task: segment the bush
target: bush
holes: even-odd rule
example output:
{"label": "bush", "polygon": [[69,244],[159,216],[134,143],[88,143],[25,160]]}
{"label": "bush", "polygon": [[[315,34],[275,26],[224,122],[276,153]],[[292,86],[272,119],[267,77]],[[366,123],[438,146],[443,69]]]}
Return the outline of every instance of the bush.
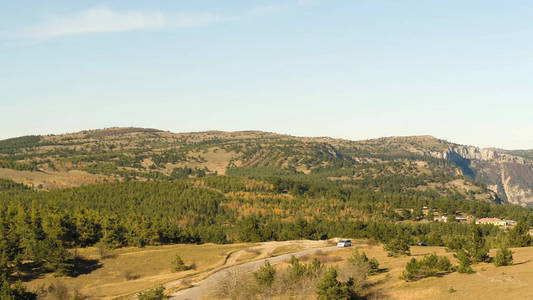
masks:
{"label": "bush", "polygon": [[122,272],[123,277],[128,281],[138,279],[140,276],[136,274],[135,274],[133,270],[127,269]]}
{"label": "bush", "polygon": [[288,270],[291,281],[296,281],[300,280],[303,276],[318,276],[321,272],[323,266],[319,259],[315,258],[312,262],[308,264],[304,264],[300,263],[296,257],[292,256],[290,262],[290,266]]}
{"label": "bush", "polygon": [[429,254],[419,261],[413,258],[407,263],[405,271],[403,273],[401,278],[407,281],[417,280],[423,278],[433,276],[440,274],[449,272],[453,269],[449,259],[444,256],[438,256],[435,254]]}
{"label": "bush", "polygon": [[394,238],[390,240],[386,245],[385,243],[384,249],[388,252],[388,256],[410,255],[410,247],[409,242],[406,238],[398,237],[399,238]]}
{"label": "bush", "polygon": [[504,266],[511,265],[513,261],[513,252],[506,247],[504,246],[497,251],[494,263],[497,266]]}
{"label": "bush", "polygon": [[361,269],[365,272],[366,275],[371,275],[376,274],[379,270],[379,263],[376,258],[369,259],[366,254],[365,252],[361,252],[360,254],[358,250],[355,250],[353,254],[349,259],[349,262],[353,265]]}
{"label": "bush", "polygon": [[47,296],[49,299],[60,300],[66,300],[70,298],[70,294],[68,288],[65,284],[65,283],[59,280],[49,286],[46,292],[47,292]]}
{"label": "bush", "polygon": [[164,295],[164,291],[165,289],[163,286],[159,286],[154,288],[147,291],[143,292],[137,294],[138,298],[138,300],[160,300],[168,298]]}
{"label": "bush", "polygon": [[228,270],[223,279],[217,282],[214,295],[218,298],[241,300],[257,299],[286,298],[287,296],[302,295],[310,295],[314,294],[317,284],[323,272],[323,266],[319,260],[315,259],[309,263],[301,263],[296,257],[292,257],[288,268],[281,268],[277,270],[266,264],[250,276],[250,273],[244,271]]}
{"label": "bush", "polygon": [[172,262],[172,272],[178,272],[185,271],[189,269],[191,269],[187,266],[186,266],[182,259],[179,255],[176,255],[173,261]]}
{"label": "bush", "polygon": [[319,300],[329,300],[336,299],[340,300],[347,299],[351,299],[355,298],[354,292],[350,289],[353,285],[353,280],[349,280],[347,283],[342,283],[337,279],[338,275],[336,268],[330,268],[322,277],[318,283],[316,288],[316,292]]}
{"label": "bush", "polygon": [[5,300],[33,300],[37,299],[37,295],[31,292],[27,292],[25,287],[23,286],[21,282],[17,282],[15,285],[11,286],[5,277],[5,276],[0,275],[0,299]]}
{"label": "bush", "polygon": [[270,287],[274,281],[275,277],[276,270],[271,266],[268,260],[267,260],[263,266],[260,269],[253,273],[255,279],[257,283],[261,286],[265,286]]}

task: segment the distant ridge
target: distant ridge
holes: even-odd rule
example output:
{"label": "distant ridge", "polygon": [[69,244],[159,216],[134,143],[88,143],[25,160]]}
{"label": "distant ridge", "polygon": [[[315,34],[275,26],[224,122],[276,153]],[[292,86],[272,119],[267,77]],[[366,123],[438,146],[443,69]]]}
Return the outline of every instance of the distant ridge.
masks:
{"label": "distant ridge", "polygon": [[[252,130],[227,132],[214,130],[201,132],[175,133],[150,128],[128,127],[112,127],[59,135],[31,136],[0,140],[0,167],[17,171],[40,171],[50,175],[58,171],[58,179],[72,171],[86,172],[85,179],[79,179],[80,184],[102,180],[122,180],[126,178],[143,179],[170,176],[175,168],[190,168],[190,176],[197,174],[226,174],[228,170],[246,169],[250,173],[252,169],[273,168],[306,174],[329,168],[341,170],[351,166],[355,168],[360,164],[382,164],[388,161],[419,161],[419,172],[443,172],[425,161],[432,158],[448,161],[456,166],[456,170],[452,172],[483,183],[503,201],[523,205],[533,205],[533,151],[513,151],[497,149],[484,149],[452,143],[429,135],[411,136],[394,136],[356,141],[326,137],[302,137]],[[53,177],[47,181],[39,180],[29,175],[19,176],[27,179],[25,183],[53,187]],[[13,171],[4,171],[0,178],[17,179]]]}

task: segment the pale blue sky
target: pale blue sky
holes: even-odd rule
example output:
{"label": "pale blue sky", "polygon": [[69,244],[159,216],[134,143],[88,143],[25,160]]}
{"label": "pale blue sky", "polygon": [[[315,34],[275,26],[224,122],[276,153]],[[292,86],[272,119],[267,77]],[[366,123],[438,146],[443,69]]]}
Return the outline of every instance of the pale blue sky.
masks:
{"label": "pale blue sky", "polygon": [[0,101],[1,107],[0,138],[32,134],[60,133],[115,126],[140,126],[179,132],[209,130],[263,130],[302,136],[328,136],[352,139],[363,139],[384,136],[429,134],[458,143],[511,148],[533,148],[533,1],[403,0],[359,0],[165,1],[0,1]]}

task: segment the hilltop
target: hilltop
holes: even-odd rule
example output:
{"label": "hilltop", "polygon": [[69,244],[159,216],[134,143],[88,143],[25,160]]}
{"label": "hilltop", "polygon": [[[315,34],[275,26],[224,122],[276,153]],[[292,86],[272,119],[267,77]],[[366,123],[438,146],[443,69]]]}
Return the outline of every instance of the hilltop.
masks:
{"label": "hilltop", "polygon": [[[199,177],[210,175],[228,175],[252,177],[275,175],[291,176],[308,175],[306,180],[325,180],[339,182],[349,185],[370,178],[401,176],[417,178],[425,183],[415,188],[435,187],[454,190],[479,200],[501,201],[524,205],[533,204],[533,163],[528,156],[531,152],[488,149],[460,145],[430,136],[390,137],[359,141],[354,141],[324,137],[298,137],[258,131],[245,131],[231,132],[215,131],[179,133],[143,128],[110,128],[98,130],[90,130],[67,134],[42,136],[27,136],[0,141],[0,178],[8,179],[41,189],[60,188],[100,182],[131,180],[168,179]],[[449,178],[429,181],[430,175],[445,174]]]}

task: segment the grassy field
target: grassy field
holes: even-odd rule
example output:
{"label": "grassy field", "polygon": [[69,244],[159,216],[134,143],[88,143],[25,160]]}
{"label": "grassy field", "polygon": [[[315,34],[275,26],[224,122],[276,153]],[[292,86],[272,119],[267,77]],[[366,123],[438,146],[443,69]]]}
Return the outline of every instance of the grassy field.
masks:
{"label": "grassy field", "polygon": [[[76,290],[90,299],[108,299],[121,298],[158,285],[175,281],[184,278],[191,278],[191,282],[203,278],[216,270],[249,261],[326,245],[327,243],[294,241],[292,242],[274,242],[258,244],[206,245],[174,245],[139,248],[124,248],[106,252],[103,260],[97,248],[78,249],[78,254],[85,259],[95,262],[87,273],[71,278],[64,277],[56,278],[50,275],[25,283],[31,290],[59,283],[72,291]],[[475,274],[465,274],[453,273],[438,277],[432,277],[413,282],[406,282],[400,278],[406,264],[412,257],[421,258],[426,254],[434,253],[447,256],[454,263],[453,253],[448,252],[442,247],[411,247],[412,256],[388,257],[382,246],[360,240],[355,242],[353,247],[325,253],[320,251],[316,253],[302,257],[300,261],[309,261],[316,257],[328,265],[344,265],[355,249],[364,250],[368,256],[377,258],[384,272],[369,278],[370,287],[366,291],[370,299],[533,299],[533,247],[512,249],[514,253],[514,265],[505,267],[496,267],[492,264],[479,264],[474,266]],[[187,265],[195,266],[192,270],[175,273],[171,272],[171,260],[176,255],[180,255]],[[287,263],[279,263],[277,267],[286,267]]]}
{"label": "grassy field", "polygon": [[[399,278],[405,268],[406,263],[413,257],[421,258],[426,254],[434,253],[447,256],[455,264],[453,253],[448,252],[442,247],[411,247],[412,257],[405,256],[396,258],[388,256],[381,246],[373,246],[360,244],[353,247],[321,255],[331,258],[324,258],[324,261],[332,261],[331,265],[344,263],[351,255],[355,248],[365,251],[369,257],[376,257],[380,263],[380,268],[384,268],[386,272],[370,277],[370,288],[367,292],[371,295],[370,299],[495,299],[533,299],[533,247],[521,248],[513,248],[514,256],[514,262],[513,266],[499,267],[486,263],[474,265],[475,274],[460,274],[456,272],[439,277],[432,277],[413,282],[407,282]],[[494,249],[490,256],[496,255]],[[337,260],[339,256],[343,261]]]}
{"label": "grassy field", "polygon": [[[60,285],[66,287],[70,293],[77,291],[89,299],[108,299],[123,298],[158,285],[172,283],[166,287],[169,291],[184,288],[183,284],[171,284],[186,277],[189,282],[200,280],[215,271],[223,268],[261,258],[275,256],[296,251],[330,245],[322,241],[289,241],[285,242],[246,243],[222,245],[210,244],[197,245],[191,244],[152,246],[141,248],[130,247],[113,250],[107,250],[103,253],[97,248],[93,247],[76,250],[79,257],[83,258],[86,262],[78,277],[54,277],[52,274],[26,282],[26,286],[31,290],[36,290],[42,287],[47,288],[51,285]],[[190,270],[175,273],[171,271],[173,259],[176,255],[180,256],[187,266],[193,266]]]}
{"label": "grassy field", "polygon": [[[523,248],[512,249],[514,253],[514,263],[512,266],[500,267],[496,267],[492,264],[479,264],[474,267],[476,274],[464,274],[454,273],[446,275],[440,278],[427,278],[414,283],[396,282],[398,283],[391,282],[387,288],[387,293],[394,299],[505,299],[533,299],[533,247]],[[493,250],[491,256],[496,255]],[[428,250],[416,250],[426,252]],[[444,253],[440,251],[436,253]]]}
{"label": "grassy field", "polygon": [[[73,278],[69,277],[56,278],[51,275],[30,281],[27,285],[30,289],[36,289],[42,286],[47,286],[60,282],[71,290],[78,290],[81,294],[90,297],[87,299],[108,299],[137,292],[164,283],[210,270],[224,264],[229,254],[236,251],[251,246],[247,244],[217,245],[211,244],[202,245],[180,245],[156,246],[141,248],[125,248],[109,251],[105,254],[106,258],[100,259],[99,249],[93,248],[79,249],[77,254],[88,260],[99,261],[92,266],[93,271]],[[180,255],[187,265],[195,265],[192,270],[175,273],[171,273],[171,262],[175,255]]]}
{"label": "grassy field", "polygon": [[296,245],[287,245],[283,246],[280,246],[276,248],[271,252],[271,256],[276,256],[287,253],[297,252],[304,249],[303,248],[303,247]]}
{"label": "grassy field", "polygon": [[101,175],[97,175],[78,170],[74,170],[61,172],[50,171],[44,172],[21,171],[3,168],[0,168],[0,178],[12,180],[18,183],[20,183],[40,189],[41,188],[48,189],[59,188],[63,188],[97,183],[104,182],[104,180],[112,181],[114,179]]}

